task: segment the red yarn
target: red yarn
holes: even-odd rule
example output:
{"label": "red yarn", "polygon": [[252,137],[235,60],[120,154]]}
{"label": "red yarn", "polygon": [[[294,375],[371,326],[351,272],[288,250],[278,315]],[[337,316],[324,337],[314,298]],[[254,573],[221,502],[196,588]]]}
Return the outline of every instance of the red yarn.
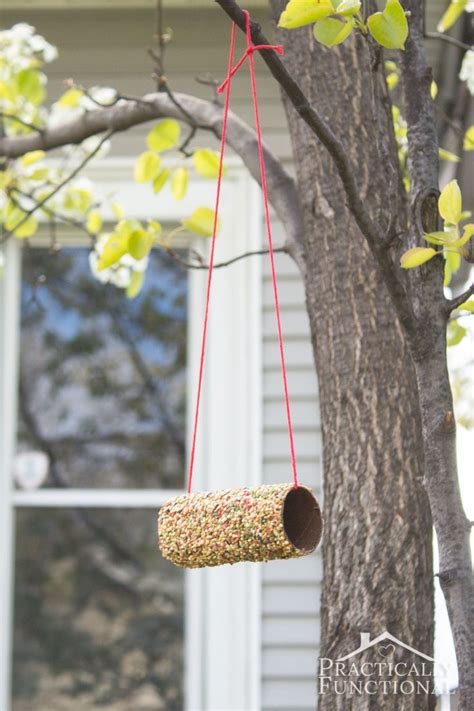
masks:
{"label": "red yarn", "polygon": [[231,83],[233,77],[248,57],[256,128],[261,179],[266,227],[269,249],[275,309],[277,324],[281,365],[285,400],[289,439],[294,485],[298,488],[298,478],[287,379],[280,311],[269,208],[268,192],[267,188],[263,148],[254,65],[253,52],[261,50],[273,50],[283,55],[283,48],[279,45],[254,45],[251,37],[250,18],[248,11],[244,10],[246,25],[247,48],[240,60],[232,68],[235,40],[236,24],[232,26],[227,77],[217,91],[221,93],[226,90],[223,119],[220,156],[217,183],[215,211],[210,256],[204,319],[202,337],[196,406],[188,478],[188,493],[191,492],[202,385],[211,287],[214,262],[215,244],[218,220],[218,211],[221,191],[223,164],[227,130]]}

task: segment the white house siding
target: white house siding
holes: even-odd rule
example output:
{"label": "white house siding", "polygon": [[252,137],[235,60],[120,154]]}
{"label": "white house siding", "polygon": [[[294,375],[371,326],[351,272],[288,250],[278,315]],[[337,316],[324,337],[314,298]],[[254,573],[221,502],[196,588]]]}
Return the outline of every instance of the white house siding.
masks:
{"label": "white house siding", "polygon": [[[300,709],[314,709],[319,632],[319,607],[321,572],[321,554],[317,553],[297,560],[271,562],[264,565],[262,573],[262,707],[265,711],[296,711]],[[297,269],[292,260],[284,255],[276,255],[276,263],[291,403],[300,482],[313,486],[317,495],[321,497],[321,445],[317,389],[302,282]],[[263,343],[263,479],[265,483],[291,480],[291,467],[271,279],[268,260],[264,261],[262,319]],[[275,245],[283,240],[282,228],[277,225],[273,228]]]}

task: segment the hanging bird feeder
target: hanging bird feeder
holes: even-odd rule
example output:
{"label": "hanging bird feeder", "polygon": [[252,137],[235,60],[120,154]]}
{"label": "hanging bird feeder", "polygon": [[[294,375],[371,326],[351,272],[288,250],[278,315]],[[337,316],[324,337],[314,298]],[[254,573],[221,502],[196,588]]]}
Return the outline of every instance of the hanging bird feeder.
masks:
{"label": "hanging bird feeder", "polygon": [[[188,492],[169,501],[160,509],[158,525],[159,543],[164,557],[181,567],[195,568],[247,561],[257,562],[300,557],[313,551],[319,543],[322,533],[322,518],[320,508],[310,489],[298,483],[295,451],[289,399],[271,227],[253,57],[253,52],[265,49],[283,53],[282,46],[254,45],[251,37],[249,13],[244,10],[246,17],[247,50],[233,68],[233,60],[236,26],[232,26],[227,78],[217,91],[226,92],[225,97],[214,222],[211,245],[195,415],[188,478]],[[293,477],[293,482],[211,492],[191,493],[202,386],[210,299],[225,147],[232,77],[248,57],[249,63],[264,206],[279,343]]]}
{"label": "hanging bird feeder", "polygon": [[195,568],[247,561],[257,562],[298,557],[314,551],[320,540],[322,531],[322,519],[318,504],[310,490],[302,486],[295,488],[293,484],[274,484],[245,489],[232,489],[214,492],[193,493],[176,497],[163,506],[159,515],[159,535],[161,551],[164,557],[181,567]]}

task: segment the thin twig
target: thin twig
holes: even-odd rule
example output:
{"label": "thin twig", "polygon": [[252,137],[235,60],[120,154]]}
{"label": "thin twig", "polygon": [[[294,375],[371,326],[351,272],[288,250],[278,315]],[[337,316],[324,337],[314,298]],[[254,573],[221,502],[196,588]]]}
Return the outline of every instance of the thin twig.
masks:
{"label": "thin twig", "polygon": [[162,0],[157,0],[156,5],[156,29],[158,49],[157,64],[158,71],[157,74],[157,90],[161,90],[163,87],[163,82],[166,83],[165,74],[165,50],[166,46],[163,29],[163,11]]}
{"label": "thin twig", "polygon": [[212,87],[213,93],[213,100],[220,104],[221,98],[217,91],[218,87],[220,86],[221,82],[216,79],[209,73],[204,76],[196,76],[195,79],[196,83],[200,84],[204,86]]}
{"label": "thin twig", "polygon": [[446,306],[448,313],[450,313],[454,310],[460,306],[472,296],[474,295],[474,281],[463,293],[452,299],[447,301]]}
{"label": "thin twig", "polygon": [[464,50],[472,50],[472,46],[454,37],[447,35],[443,33],[433,32],[425,32],[424,36],[428,39],[443,41]]}
{"label": "thin twig", "polygon": [[190,157],[193,153],[187,150],[188,146],[195,136],[197,131],[197,126],[192,126],[187,136],[183,142],[178,149],[185,157]]}
{"label": "thin twig", "polygon": [[114,132],[113,130],[109,130],[103,137],[97,145],[64,180],[63,180],[47,195],[39,201],[28,211],[25,214],[14,227],[3,235],[2,241],[4,241],[14,234],[14,232],[32,216],[37,210],[41,208],[56,194],[79,173],[80,173],[85,166],[98,152],[104,143],[112,136]]}
{"label": "thin twig", "polygon": [[[197,264],[184,260],[179,254],[169,247],[164,247],[165,250],[168,255],[180,265],[187,269],[198,270],[209,270],[209,265],[205,263]],[[215,269],[226,267],[231,265],[243,259],[254,256],[259,256],[268,254],[268,249],[262,249],[260,250],[250,251],[239,255],[228,260],[216,264],[212,267]],[[273,248],[273,253],[287,253],[287,247],[284,246]]]}
{"label": "thin twig", "polygon": [[435,107],[437,111],[442,118],[458,135],[463,137],[464,133],[463,128],[444,111],[437,105],[435,103]]}
{"label": "thin twig", "polygon": [[[63,214],[53,209],[46,205],[42,205],[41,208],[49,217],[54,218],[64,223],[75,227],[83,231],[86,235],[92,239],[96,236],[87,230],[85,223]],[[39,203],[33,195],[23,191],[16,187],[14,187],[11,192],[17,193],[23,197],[35,203],[35,206],[39,209]],[[10,193],[10,197],[14,202],[15,200]],[[19,205],[20,209],[24,210],[23,206]]]}
{"label": "thin twig", "polygon": [[31,130],[36,131],[40,133],[44,131],[44,128],[30,122],[29,122],[14,114],[10,114],[6,112],[0,112],[0,118],[14,121],[18,123]]}

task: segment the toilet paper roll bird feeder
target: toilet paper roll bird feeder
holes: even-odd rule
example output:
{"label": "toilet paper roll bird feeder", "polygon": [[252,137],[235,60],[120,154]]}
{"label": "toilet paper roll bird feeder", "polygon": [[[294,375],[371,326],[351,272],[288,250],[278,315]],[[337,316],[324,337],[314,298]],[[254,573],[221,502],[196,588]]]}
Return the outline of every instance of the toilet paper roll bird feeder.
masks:
{"label": "toilet paper roll bird feeder", "polygon": [[163,556],[180,567],[194,568],[246,561],[256,562],[300,557],[313,551],[320,541],[322,530],[322,519],[319,506],[310,489],[300,485],[296,488],[291,484],[275,484],[249,488],[241,488],[210,492],[191,493],[176,497],[165,504],[159,514],[159,541]]}

